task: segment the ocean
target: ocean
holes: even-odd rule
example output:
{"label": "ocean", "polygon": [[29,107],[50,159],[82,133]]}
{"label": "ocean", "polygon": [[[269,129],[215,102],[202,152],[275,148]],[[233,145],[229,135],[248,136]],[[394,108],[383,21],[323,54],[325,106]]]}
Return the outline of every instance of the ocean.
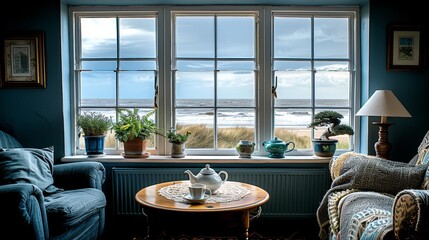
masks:
{"label": "ocean", "polygon": [[[251,99],[222,99],[217,102],[218,111],[217,116],[217,123],[219,127],[254,127],[255,119],[255,101]],[[311,120],[310,100],[304,99],[275,99],[275,109],[274,120],[276,127],[297,128],[307,127]],[[209,126],[213,126],[214,120],[214,110],[213,112],[214,101],[205,99],[179,99],[176,103],[176,124],[201,124]],[[83,111],[94,111],[101,112],[115,119],[115,99],[82,99],[81,106]],[[349,124],[349,112],[347,109],[349,103],[349,99],[321,99],[316,102],[316,106],[325,107],[324,109],[343,107],[345,109],[335,109],[345,116],[341,123]],[[149,109],[153,107],[153,99],[120,99],[119,106],[125,108],[136,107]]]}

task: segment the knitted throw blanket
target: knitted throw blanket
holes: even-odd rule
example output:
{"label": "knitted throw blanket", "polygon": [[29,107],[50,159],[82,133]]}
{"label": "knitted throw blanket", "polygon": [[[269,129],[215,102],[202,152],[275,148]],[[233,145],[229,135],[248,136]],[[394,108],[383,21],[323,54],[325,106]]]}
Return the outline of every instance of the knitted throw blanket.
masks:
{"label": "knitted throw blanket", "polygon": [[361,191],[373,191],[383,193],[387,193],[395,195],[400,191],[404,189],[417,189],[421,186],[428,164],[415,166],[407,163],[397,162],[368,156],[360,154],[348,155],[343,165],[339,176],[333,180],[331,187],[325,194],[317,210],[317,219],[320,229],[319,235],[320,239],[327,239],[329,231],[328,199],[330,194],[339,191],[350,189]]}

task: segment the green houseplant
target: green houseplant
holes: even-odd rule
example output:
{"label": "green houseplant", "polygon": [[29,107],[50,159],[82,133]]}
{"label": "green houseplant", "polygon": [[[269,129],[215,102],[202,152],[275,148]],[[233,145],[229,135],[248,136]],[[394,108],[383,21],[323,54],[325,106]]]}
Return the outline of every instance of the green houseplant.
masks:
{"label": "green houseplant", "polygon": [[170,128],[167,132],[167,133],[166,137],[171,144],[171,151],[170,156],[174,158],[179,158],[184,157],[186,156],[185,147],[186,142],[191,134],[191,132],[187,131],[184,133],[180,133],[174,128]]}
{"label": "green houseplant", "polygon": [[157,127],[156,123],[150,118],[155,112],[155,109],[143,115],[138,114],[139,109],[135,108],[133,110],[129,109],[118,109],[118,113],[119,117],[117,122],[113,124],[112,129],[115,133],[115,138],[120,142],[124,143],[124,157],[148,157],[149,153],[146,150],[146,141],[154,134],[160,134],[160,131]]}
{"label": "green houseplant", "polygon": [[315,115],[312,122],[308,126],[309,128],[324,127],[328,127],[321,135],[319,139],[312,139],[313,147],[315,155],[321,157],[332,157],[336,150],[337,139],[330,139],[330,137],[335,136],[347,134],[348,135],[353,135],[354,133],[353,128],[350,126],[345,124],[341,124],[341,119],[343,119],[343,115],[335,111],[329,110],[325,110],[320,112]]}
{"label": "green houseplant", "polygon": [[112,119],[108,117],[101,113],[91,112],[86,112],[82,114],[79,114],[77,118],[76,123],[79,128],[79,138],[83,135],[85,142],[85,146],[86,152],[88,156],[96,155],[100,155],[104,154],[104,141],[106,133],[112,125]]}

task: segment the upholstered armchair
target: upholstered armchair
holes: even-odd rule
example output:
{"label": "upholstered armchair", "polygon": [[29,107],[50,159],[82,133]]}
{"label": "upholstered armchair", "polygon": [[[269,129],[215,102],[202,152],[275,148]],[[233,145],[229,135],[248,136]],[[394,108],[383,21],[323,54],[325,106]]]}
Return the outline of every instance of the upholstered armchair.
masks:
{"label": "upholstered armchair", "polygon": [[317,217],[320,228],[319,238],[325,239],[429,239],[429,172],[428,168],[429,156],[429,130],[418,148],[418,152],[409,163],[393,161],[353,152],[345,153],[332,160],[330,164],[330,170],[332,181],[331,187],[325,195],[317,211]]}
{"label": "upholstered armchair", "polygon": [[106,199],[102,189],[102,185],[105,179],[105,169],[101,163],[95,162],[85,162],[61,164],[54,165],[53,156],[53,148],[49,147],[41,149],[25,148],[10,135],[0,130],[0,239],[101,239],[103,235],[105,216]]}

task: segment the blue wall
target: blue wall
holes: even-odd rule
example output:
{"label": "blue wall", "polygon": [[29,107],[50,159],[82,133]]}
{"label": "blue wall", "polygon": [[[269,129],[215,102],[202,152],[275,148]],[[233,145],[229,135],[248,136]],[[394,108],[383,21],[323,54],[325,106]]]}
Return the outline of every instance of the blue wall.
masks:
{"label": "blue wall", "polygon": [[0,33],[2,37],[13,31],[42,31],[45,33],[46,61],[46,76],[47,84],[46,89],[0,89],[0,127],[5,127],[12,131],[14,136],[26,147],[39,147],[54,146],[55,154],[55,158],[57,159],[65,154],[64,133],[64,123],[62,102],[62,78],[60,38],[60,3],[56,0],[47,0],[43,1],[12,1],[8,2],[9,7],[3,6],[0,11],[0,20],[1,24]]}
{"label": "blue wall", "polygon": [[[427,17],[427,11],[422,2],[415,0],[407,1],[407,3],[382,0],[371,0],[369,8],[369,37],[368,41],[369,53],[368,74],[368,83],[363,82],[363,102],[378,89],[387,89],[392,90],[397,97],[412,115],[412,118],[388,118],[388,122],[392,122],[396,124],[389,128],[389,141],[392,145],[391,155],[393,159],[400,161],[408,161],[417,153],[417,149],[424,135],[429,129],[428,112],[426,108],[426,102],[427,92],[429,88],[429,73],[427,65],[422,71],[386,71],[387,53],[387,49],[386,45],[387,37],[387,27],[389,24],[414,25],[422,25],[426,32],[429,25],[429,21]],[[367,133],[363,133],[363,136],[368,136],[369,153],[374,154],[373,144],[378,140],[378,127],[371,124],[374,121],[380,121],[380,118],[372,117],[370,119],[362,129],[368,128]],[[423,45],[427,45],[427,40],[423,40]]]}
{"label": "blue wall", "polygon": [[[67,143],[70,138],[70,108],[69,95],[70,91],[68,54],[67,7],[58,0],[44,0],[46,1],[28,2],[14,1],[7,4],[13,5],[9,8],[3,7],[0,11],[0,18],[1,22],[0,35],[4,36],[8,31],[19,31],[40,30],[45,32],[47,84],[47,89],[0,89],[0,127],[8,127],[20,142],[26,147],[37,147],[54,146],[56,160],[72,151]],[[429,74],[427,66],[423,71],[400,72],[386,71],[386,29],[389,24],[418,24],[428,26],[428,20],[423,3],[417,0],[411,0],[404,4],[383,0],[372,0],[361,6],[361,21],[360,26],[362,31],[361,44],[362,85],[360,87],[362,92],[360,97],[364,103],[370,95],[377,89],[388,89],[392,90],[412,115],[412,118],[392,118],[388,120],[397,123],[389,128],[389,139],[392,144],[392,157],[397,160],[408,161],[416,152],[421,139],[429,128],[429,122],[426,117],[425,100],[429,86]],[[361,151],[374,154],[373,144],[378,140],[378,128],[370,123],[380,119],[362,117],[361,146]]]}

